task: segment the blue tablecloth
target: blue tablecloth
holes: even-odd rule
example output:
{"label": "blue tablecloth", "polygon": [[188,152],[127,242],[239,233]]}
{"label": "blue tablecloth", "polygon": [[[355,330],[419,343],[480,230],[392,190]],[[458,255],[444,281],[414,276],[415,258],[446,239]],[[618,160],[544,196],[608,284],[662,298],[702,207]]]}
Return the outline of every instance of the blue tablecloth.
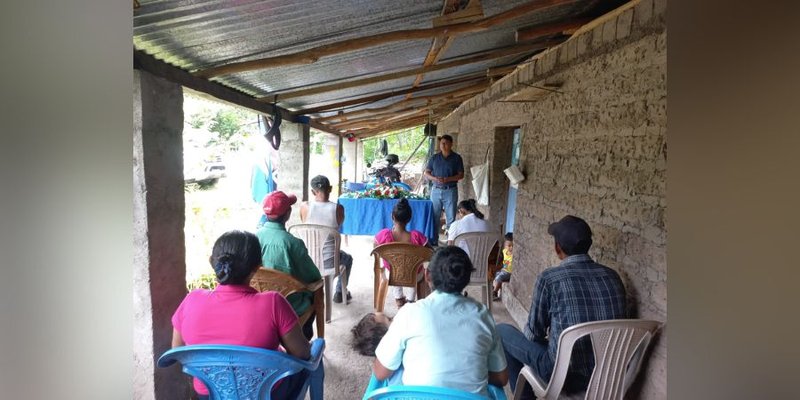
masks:
{"label": "blue tablecloth", "polygon": [[[400,200],[396,199],[377,200],[365,198],[361,199],[339,198],[338,202],[345,208],[345,219],[340,229],[341,234],[364,235],[374,235],[384,228],[391,228],[393,223],[391,217],[393,207]],[[430,200],[408,200],[412,210],[412,219],[406,228],[410,230],[418,230],[432,241],[435,228],[432,203]]]}

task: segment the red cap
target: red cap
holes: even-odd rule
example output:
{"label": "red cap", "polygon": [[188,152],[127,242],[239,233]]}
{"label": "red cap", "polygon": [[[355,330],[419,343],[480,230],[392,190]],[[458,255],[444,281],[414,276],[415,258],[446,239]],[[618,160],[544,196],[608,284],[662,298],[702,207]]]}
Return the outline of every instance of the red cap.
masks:
{"label": "red cap", "polygon": [[290,210],[292,205],[296,203],[297,199],[295,195],[287,195],[281,191],[274,191],[265,196],[262,204],[263,210],[266,216],[271,219],[276,219],[286,214]]}

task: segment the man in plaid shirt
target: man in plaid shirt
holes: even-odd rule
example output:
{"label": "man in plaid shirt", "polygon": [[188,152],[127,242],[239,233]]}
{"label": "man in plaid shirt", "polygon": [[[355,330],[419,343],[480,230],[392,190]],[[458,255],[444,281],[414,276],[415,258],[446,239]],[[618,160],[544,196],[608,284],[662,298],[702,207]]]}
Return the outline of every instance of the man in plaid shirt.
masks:
{"label": "man in plaid shirt", "polygon": [[[554,366],[559,336],[564,329],[576,324],[593,321],[626,318],[626,295],[624,286],[617,272],[593,261],[587,253],[592,244],[591,229],[583,219],[569,215],[549,226],[548,233],[554,237],[555,251],[561,263],[542,272],[536,282],[528,321],[521,333],[516,327],[506,324],[498,324],[497,330],[502,339],[508,366],[511,389],[515,390],[517,376],[524,365],[530,365],[537,374],[547,382],[550,378]],[[584,337],[577,342],[573,351],[564,391],[571,392],[585,390],[595,364],[589,337]],[[527,391],[525,398],[533,398],[532,391]]]}

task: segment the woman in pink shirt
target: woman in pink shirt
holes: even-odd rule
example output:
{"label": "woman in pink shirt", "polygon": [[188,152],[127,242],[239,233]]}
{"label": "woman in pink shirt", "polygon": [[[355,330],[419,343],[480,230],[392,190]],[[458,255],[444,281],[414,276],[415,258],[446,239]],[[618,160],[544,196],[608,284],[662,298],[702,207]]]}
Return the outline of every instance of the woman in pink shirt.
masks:
{"label": "woman in pink shirt", "polygon": [[[407,199],[401,199],[393,208],[392,215],[393,227],[383,229],[375,235],[374,246],[395,242],[410,243],[415,245],[424,246],[427,244],[427,239],[424,234],[416,230],[406,231],[406,225],[411,221],[412,215],[412,210]],[[398,308],[402,307],[408,300],[405,295],[402,287],[392,287],[393,294]],[[410,297],[415,297],[416,293],[415,288],[408,288],[410,291]],[[385,269],[391,269],[385,259],[383,264]],[[418,279],[422,280],[421,267]]]}
{"label": "woman in pink shirt", "polygon": [[[261,265],[261,250],[258,238],[250,232],[231,231],[222,235],[215,242],[210,260],[219,284],[214,290],[199,289],[190,292],[182,302],[172,317],[173,331],[172,347],[199,344],[219,344],[247,346],[275,350],[282,346],[288,354],[306,360],[310,358],[310,345],[302,333],[296,315],[287,301],[280,293],[272,291],[260,292],[250,286],[250,281]],[[308,372],[304,371],[286,378],[273,390],[273,398],[285,398],[298,389],[308,377]],[[208,390],[199,380],[194,379],[194,387],[201,399],[208,399]],[[321,365],[314,373],[317,379],[322,379],[324,375]]]}

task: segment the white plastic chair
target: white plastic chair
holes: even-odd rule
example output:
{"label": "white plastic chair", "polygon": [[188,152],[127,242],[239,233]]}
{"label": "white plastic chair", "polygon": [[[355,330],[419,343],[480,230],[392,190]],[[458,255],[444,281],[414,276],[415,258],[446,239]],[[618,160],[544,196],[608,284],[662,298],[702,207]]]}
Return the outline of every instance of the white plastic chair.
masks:
{"label": "white plastic chair", "polygon": [[[342,290],[344,302],[346,305],[347,282],[346,269],[341,267],[339,254],[340,248],[341,238],[337,229],[323,225],[313,224],[297,224],[289,227],[288,232],[302,240],[305,244],[309,252],[310,257],[318,268],[324,279],[325,307],[325,322],[330,324],[332,313],[332,295],[333,289],[332,280],[339,275],[342,282]],[[334,249],[333,268],[328,269],[324,268],[323,248],[327,238],[332,236],[334,240]]]}
{"label": "white plastic chair", "polygon": [[488,270],[489,263],[488,261],[492,248],[499,243],[499,234],[495,232],[470,232],[459,234],[453,241],[454,245],[459,246],[463,241],[466,245],[468,254],[475,270],[472,272],[470,282],[467,286],[480,286],[482,302],[491,310],[492,303],[491,286],[489,283]]}
{"label": "white plastic chair", "polygon": [[577,340],[590,334],[595,361],[595,366],[587,389],[583,398],[587,400],[621,400],[633,382],[641,367],[643,357],[655,333],[663,324],[657,321],[630,319],[619,319],[583,323],[572,326],[564,330],[560,335],[554,369],[549,382],[544,382],[533,370],[530,366],[526,366],[520,371],[514,395],[514,400],[521,400],[525,386],[530,384],[537,398],[552,400],[558,399],[565,382],[573,348]]}

